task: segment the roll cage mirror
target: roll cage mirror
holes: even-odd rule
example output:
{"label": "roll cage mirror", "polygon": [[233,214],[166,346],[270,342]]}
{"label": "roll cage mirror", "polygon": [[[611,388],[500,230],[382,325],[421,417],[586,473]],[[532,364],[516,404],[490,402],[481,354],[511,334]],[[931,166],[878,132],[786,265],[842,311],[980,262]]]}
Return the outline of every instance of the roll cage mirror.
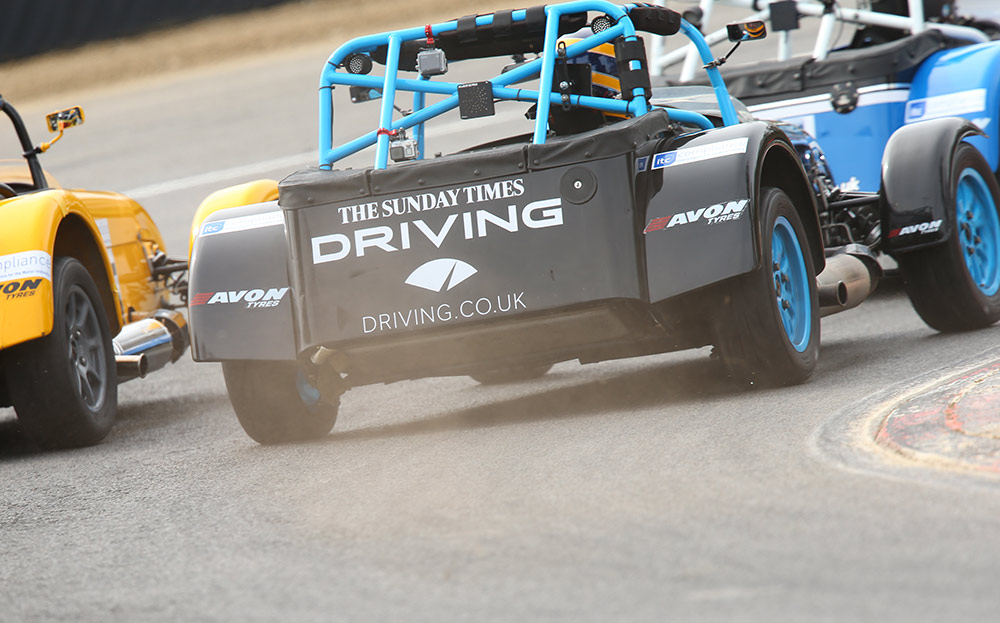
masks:
{"label": "roll cage mirror", "polygon": [[78,106],[50,113],[46,117],[46,121],[48,129],[52,133],[58,132],[57,136],[50,141],[42,143],[37,148],[38,152],[45,152],[56,142],[62,138],[64,130],[69,127],[84,124],[84,114],[82,108]]}
{"label": "roll cage mirror", "polygon": [[735,43],[728,53],[704,65],[704,69],[717,68],[725,63],[739,47],[742,42],[764,39],[767,35],[765,22],[759,20],[738,22],[727,25],[727,33],[729,41]]}
{"label": "roll cage mirror", "polygon": [[729,42],[740,43],[746,41],[760,40],[766,38],[767,33],[766,29],[765,22],[760,20],[753,20],[755,21],[739,22],[726,25]]}
{"label": "roll cage mirror", "polygon": [[47,127],[51,133],[61,132],[63,129],[83,124],[85,119],[83,111],[81,107],[78,106],[51,113],[46,116]]}

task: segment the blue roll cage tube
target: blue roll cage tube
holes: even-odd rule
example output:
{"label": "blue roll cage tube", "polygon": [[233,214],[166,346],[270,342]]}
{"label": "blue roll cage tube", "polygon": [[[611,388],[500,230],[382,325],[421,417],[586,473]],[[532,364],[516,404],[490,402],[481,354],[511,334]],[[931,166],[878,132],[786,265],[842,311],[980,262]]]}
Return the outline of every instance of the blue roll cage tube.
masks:
{"label": "blue roll cage tube", "polygon": [[[458,107],[457,83],[430,80],[423,76],[415,80],[398,77],[400,52],[403,41],[427,40],[427,27],[415,27],[356,38],[342,45],[330,57],[321,75],[319,94],[319,167],[329,170],[336,161],[376,144],[374,169],[385,169],[388,162],[390,134],[416,126],[415,137],[418,143],[418,158],[423,158],[425,121]],[[531,101],[537,104],[533,143],[545,144],[550,104],[562,105],[562,94],[552,92],[559,22],[562,15],[592,11],[604,13],[614,20],[615,25],[566,47],[566,58],[574,58],[592,48],[622,36],[629,42],[637,39],[636,31],[628,13],[636,4],[617,5],[605,0],[578,0],[545,7],[546,21],[541,56],[491,79],[493,97],[498,100]],[[332,89],[338,85],[382,90],[379,128],[333,149],[333,112]],[[694,26],[682,19],[679,26],[699,52],[716,95],[724,124],[728,126],[738,123],[726,86],[717,68],[711,64],[713,57],[704,37]],[[581,95],[570,95],[570,105],[636,117],[647,113],[649,108],[641,89],[636,88],[628,101]],[[387,47],[384,77],[343,72],[338,70],[350,54],[368,53],[383,45]],[[703,114],[670,108],[668,115],[673,120],[707,129],[715,127]],[[414,92],[413,112],[393,122],[394,103],[397,90]],[[457,29],[459,23],[455,20],[429,26],[431,37]],[[514,88],[508,86],[538,76],[540,86],[538,91]],[[448,95],[445,99],[425,108],[426,93]],[[492,25],[493,14],[476,17],[476,26]],[[526,10],[512,11],[513,22],[526,20]]]}

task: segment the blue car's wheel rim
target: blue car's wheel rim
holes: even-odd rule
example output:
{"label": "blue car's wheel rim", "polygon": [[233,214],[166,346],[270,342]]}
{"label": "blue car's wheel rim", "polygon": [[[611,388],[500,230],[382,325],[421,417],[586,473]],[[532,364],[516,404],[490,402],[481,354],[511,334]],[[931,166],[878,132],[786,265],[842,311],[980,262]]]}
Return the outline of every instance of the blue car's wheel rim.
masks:
{"label": "blue car's wheel rim", "polygon": [[318,403],[321,396],[319,390],[310,383],[303,372],[300,369],[296,374],[296,386],[299,395],[302,401],[307,407],[312,406]]}
{"label": "blue car's wheel rim", "polygon": [[956,189],[956,214],[963,257],[970,276],[980,291],[987,296],[993,296],[1000,288],[1000,223],[998,219],[996,206],[989,187],[978,171],[972,168],[966,168],[960,174]]}
{"label": "blue car's wheel rim", "polygon": [[777,307],[786,335],[794,349],[799,352],[804,352],[809,344],[813,312],[803,252],[790,222],[784,216],[779,216],[774,223],[771,242],[772,262],[771,266]]}

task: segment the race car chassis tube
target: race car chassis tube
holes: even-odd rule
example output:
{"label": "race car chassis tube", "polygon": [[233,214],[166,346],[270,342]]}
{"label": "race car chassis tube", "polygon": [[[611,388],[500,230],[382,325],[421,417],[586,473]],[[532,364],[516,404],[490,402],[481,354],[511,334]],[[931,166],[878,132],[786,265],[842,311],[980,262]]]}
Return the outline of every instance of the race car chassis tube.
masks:
{"label": "race car chassis tube", "polygon": [[[361,37],[344,44],[331,55],[321,75],[319,94],[319,165],[328,170],[336,161],[372,145],[376,145],[374,169],[383,169],[388,165],[389,139],[399,131],[416,126],[418,135],[422,139],[422,123],[459,106],[456,83],[398,79],[400,47],[403,42],[427,38],[457,29],[457,21],[452,21],[428,26]],[[535,101],[538,107],[533,142],[541,145],[546,141],[549,105],[563,103],[561,94],[553,93],[552,86],[560,15],[592,11],[602,11],[615,19],[614,25],[566,48],[566,57],[576,56],[595,46],[623,37],[627,41],[637,40],[636,29],[628,15],[633,5],[620,6],[601,0],[581,0],[546,7],[546,23],[543,55],[489,81],[494,97],[502,100]],[[331,92],[335,85],[356,86],[383,91],[378,129],[333,149],[333,105]],[[712,61],[711,53],[700,32],[684,20],[680,20],[680,28],[697,47],[717,97],[724,123],[729,126],[738,122],[725,85]],[[572,95],[569,104],[632,116],[640,116],[650,111],[646,98],[638,87],[628,99],[617,100],[581,95]],[[350,54],[368,54],[380,46],[387,46],[385,75],[380,77],[338,71]],[[393,122],[394,101],[397,90],[448,95],[444,100],[430,106],[415,105],[412,113]],[[708,129],[713,126],[705,116],[687,111],[670,111],[674,120]],[[508,87],[536,76],[540,79],[538,91]],[[483,15],[476,18],[476,25],[492,24],[493,15]],[[513,21],[525,20],[525,10],[512,12]]]}

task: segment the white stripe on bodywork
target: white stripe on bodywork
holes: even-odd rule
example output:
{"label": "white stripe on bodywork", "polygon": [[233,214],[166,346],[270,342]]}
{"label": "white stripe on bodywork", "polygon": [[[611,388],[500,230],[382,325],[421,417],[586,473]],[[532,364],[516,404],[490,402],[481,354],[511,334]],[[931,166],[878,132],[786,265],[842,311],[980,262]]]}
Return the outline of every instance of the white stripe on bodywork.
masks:
{"label": "white stripe on bodywork", "polygon": [[9,254],[0,256],[0,282],[4,282],[17,279],[32,278],[44,278],[51,281],[52,273],[52,259],[50,254],[41,250],[33,250]]}
{"label": "white stripe on bodywork", "polygon": [[986,110],[986,89],[981,88],[962,91],[913,100],[907,103],[905,117],[905,122],[908,123],[944,117],[958,116],[980,112]]}
{"label": "white stripe on bodywork", "polygon": [[[760,104],[749,106],[749,110],[757,117],[767,119],[780,119],[833,112],[830,95],[827,93],[810,96]],[[858,89],[859,96],[857,106],[862,107],[881,104],[907,102],[909,95],[909,89],[906,85],[894,84],[884,84],[865,87]]]}
{"label": "white stripe on bodywork", "polygon": [[203,223],[199,230],[199,235],[204,236],[228,233],[279,225],[284,225],[283,213],[279,210],[275,211],[210,222]]}

